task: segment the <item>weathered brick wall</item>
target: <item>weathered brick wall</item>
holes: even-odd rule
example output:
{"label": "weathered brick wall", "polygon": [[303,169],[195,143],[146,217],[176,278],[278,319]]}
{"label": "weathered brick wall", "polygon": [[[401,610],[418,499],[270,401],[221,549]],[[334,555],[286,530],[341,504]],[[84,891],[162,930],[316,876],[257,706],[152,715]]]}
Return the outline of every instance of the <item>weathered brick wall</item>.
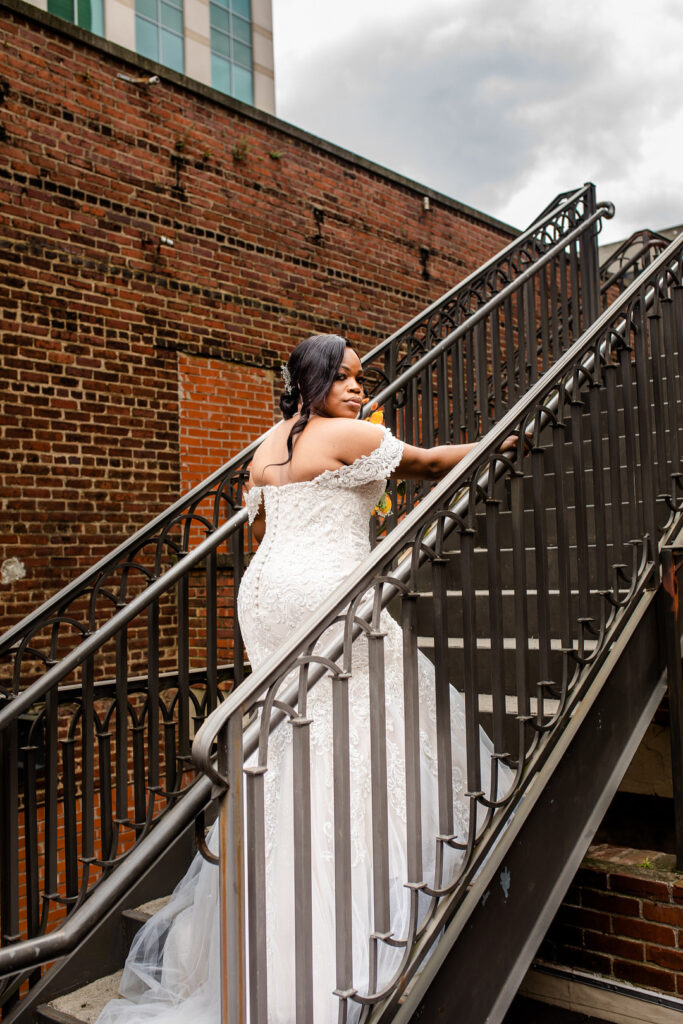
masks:
{"label": "weathered brick wall", "polygon": [[[184,366],[203,364],[208,385],[221,363],[230,383],[247,363],[270,388],[270,374],[293,344],[312,330],[342,330],[363,352],[500,249],[512,235],[504,225],[432,192],[430,211],[423,210],[424,189],[143,60],[15,0],[1,0],[0,5],[0,367],[3,383],[0,414],[5,436],[0,477],[3,540],[0,561],[17,556],[26,566],[26,578],[2,586],[0,628],[11,624],[170,503],[190,481],[210,471],[261,426],[271,398],[263,398],[252,423],[248,404],[231,403],[230,418],[241,428],[216,449],[189,434],[179,390]],[[160,84],[132,86],[116,76],[160,73]]]}
{"label": "weathered brick wall", "polygon": [[599,846],[593,847],[573,883],[539,951],[538,959],[569,967],[574,967],[635,985],[683,996],[683,875],[672,870],[674,857],[645,851]]}

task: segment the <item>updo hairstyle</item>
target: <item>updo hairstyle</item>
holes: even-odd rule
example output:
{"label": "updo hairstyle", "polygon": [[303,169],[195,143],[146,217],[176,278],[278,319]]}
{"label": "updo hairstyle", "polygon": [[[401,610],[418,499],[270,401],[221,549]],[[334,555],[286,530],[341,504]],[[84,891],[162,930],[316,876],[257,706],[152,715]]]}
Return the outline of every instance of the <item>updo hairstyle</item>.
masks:
{"label": "updo hairstyle", "polygon": [[311,415],[322,407],[333,383],[347,347],[351,347],[351,343],[339,335],[331,334],[323,334],[308,337],[297,345],[292,352],[286,365],[291,379],[291,390],[282,393],[279,403],[284,419],[290,419],[299,411],[300,417],[287,438],[288,461],[292,459],[293,443],[297,435],[303,430]]}

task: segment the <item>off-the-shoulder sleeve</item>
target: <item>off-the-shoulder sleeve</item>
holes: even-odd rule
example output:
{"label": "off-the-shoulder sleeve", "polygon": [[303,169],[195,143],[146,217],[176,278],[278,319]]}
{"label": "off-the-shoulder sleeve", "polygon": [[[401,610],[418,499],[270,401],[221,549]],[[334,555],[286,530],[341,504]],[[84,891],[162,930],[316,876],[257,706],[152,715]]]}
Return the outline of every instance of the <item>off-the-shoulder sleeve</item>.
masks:
{"label": "off-the-shoulder sleeve", "polygon": [[361,456],[352,463],[341,467],[329,475],[335,476],[339,484],[357,486],[377,480],[386,480],[400,463],[403,453],[404,443],[392,435],[388,428],[384,428],[384,436],[377,448],[367,455]]}
{"label": "off-the-shoulder sleeve", "polygon": [[258,513],[261,502],[263,491],[261,487],[257,486],[253,486],[247,491],[246,498],[246,507],[248,515],[248,520],[250,525],[253,523]]}

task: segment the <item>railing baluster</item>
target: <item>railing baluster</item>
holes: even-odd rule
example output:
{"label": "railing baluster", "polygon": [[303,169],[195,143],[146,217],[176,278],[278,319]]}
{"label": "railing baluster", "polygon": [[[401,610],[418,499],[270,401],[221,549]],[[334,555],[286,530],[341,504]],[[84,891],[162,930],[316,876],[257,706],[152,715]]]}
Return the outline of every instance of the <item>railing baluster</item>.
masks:
{"label": "railing baluster", "polygon": [[474,329],[473,340],[475,363],[476,389],[477,403],[478,435],[488,432],[490,422],[488,405],[487,370],[487,321],[481,320]]}
{"label": "railing baluster", "polygon": [[119,829],[128,819],[129,814],[128,805],[128,629],[125,627],[117,633],[116,640],[116,785],[116,818]]}
{"label": "railing baluster", "polygon": [[539,377],[538,366],[537,335],[536,310],[536,297],[533,280],[524,285],[521,293],[524,298],[524,322],[523,329],[526,337],[527,357],[529,372],[528,384],[534,384]]}
{"label": "railing baluster", "polygon": [[435,442],[440,444],[451,443],[451,437],[449,426],[450,412],[448,366],[448,354],[446,350],[438,359],[436,365],[436,387],[435,394],[437,406],[438,433]]}
{"label": "railing baluster", "polygon": [[[349,671],[342,671],[333,677],[332,683],[334,810],[334,861],[335,895],[336,992],[341,998],[353,987],[352,932],[351,814],[349,747],[350,743],[349,700]],[[297,972],[301,962],[302,974],[302,984],[312,985],[312,965],[309,974],[305,973],[308,966],[297,950]],[[313,1019],[311,1005],[310,1016],[302,1014],[299,1022],[299,977],[297,973],[297,1024],[303,1024]],[[309,852],[309,870],[301,882],[308,885],[307,894],[310,902],[310,856]],[[295,802],[304,803],[299,792],[295,791]],[[301,931],[308,925],[302,913]],[[351,662],[350,653],[347,649],[345,663]],[[307,914],[313,914],[309,902]],[[300,929],[297,921],[297,935]],[[308,836],[310,843],[310,826]]]}
{"label": "railing baluster", "polygon": [[518,400],[520,390],[519,381],[517,377],[515,363],[515,330],[512,297],[507,297],[504,301],[503,307],[504,311],[505,345],[505,359],[507,382],[507,402],[510,407]]}
{"label": "railing baluster", "polygon": [[539,652],[538,669],[539,673],[536,690],[538,709],[537,719],[540,725],[543,717],[543,704],[544,692],[543,685],[551,681],[550,666],[550,630],[548,601],[549,589],[549,580],[546,529],[546,506],[544,489],[545,453],[540,446],[534,445],[530,454],[532,474],[534,539],[536,575],[535,581]]}
{"label": "railing baluster", "polygon": [[661,335],[662,317],[661,306],[657,300],[656,308],[647,313],[648,332],[651,352],[651,369],[652,391],[655,432],[657,443],[654,447],[653,456],[655,460],[654,466],[657,479],[657,495],[668,493],[667,468],[670,462],[670,446],[669,433],[665,426],[664,409],[664,388],[661,378],[661,352],[662,348]]}
{"label": "railing baluster", "polygon": [[656,525],[654,456],[651,431],[651,390],[648,369],[649,362],[647,348],[648,337],[647,333],[644,294],[639,297],[637,322],[639,341],[635,348],[635,355],[638,433],[643,492],[643,501],[645,528],[649,538],[650,559],[653,564],[653,586],[659,582],[660,574],[659,565],[655,552],[658,541],[658,530]]}
{"label": "railing baluster", "polygon": [[489,627],[491,647],[491,679],[493,714],[493,740],[495,752],[499,754],[506,752],[505,724],[506,720],[506,701],[502,588],[500,566],[500,544],[498,529],[500,501],[490,493],[486,499],[486,535],[489,615]]}
{"label": "railing baluster", "polygon": [[540,313],[541,326],[540,330],[541,336],[541,365],[543,374],[549,369],[550,363],[550,337],[549,322],[548,299],[548,268],[544,267],[541,271],[539,279],[539,291]]}
{"label": "railing baluster", "polygon": [[[467,757],[467,784],[468,796],[475,797],[481,794],[481,755],[479,739],[479,716],[478,699],[479,695],[475,593],[473,582],[473,556],[475,532],[471,527],[460,528],[461,571],[462,576],[463,634],[464,656],[463,660]],[[476,830],[476,822],[472,821],[470,827]]]}
{"label": "railing baluster", "polygon": [[82,811],[81,818],[82,840],[81,846],[84,871],[88,871],[88,865],[94,856],[94,749],[95,727],[93,671],[93,658],[89,656],[83,664],[82,677],[82,704],[81,708],[82,752],[81,773]]}
{"label": "railing baluster", "polygon": [[218,684],[218,675],[217,666],[218,662],[217,583],[217,554],[214,549],[207,558],[205,583],[206,591],[206,659],[207,689],[205,701],[206,712],[212,711],[217,704]]}
{"label": "railing baluster", "polygon": [[524,519],[524,474],[520,469],[512,474],[510,481],[512,521],[512,553],[515,602],[515,685],[517,697],[517,715],[524,719],[528,718],[530,711],[528,655],[528,626],[526,557]]}
{"label": "railing baluster", "polygon": [[567,524],[567,507],[565,483],[564,453],[565,445],[565,425],[560,418],[552,424],[553,468],[555,503],[558,599],[560,622],[560,638],[563,651],[567,651],[571,646],[571,630],[572,608],[574,604],[570,566]]}
{"label": "railing baluster", "polygon": [[466,331],[463,348],[465,356],[465,392],[466,421],[467,440],[473,441],[478,435],[478,427],[476,411],[475,359],[475,344],[474,329]]}
{"label": "railing baluster", "polygon": [[552,347],[553,363],[560,357],[562,349],[562,340],[558,292],[558,280],[560,276],[559,259],[556,258],[549,264],[548,269],[550,284],[550,334]]}
{"label": "railing baluster", "polygon": [[580,300],[579,279],[578,247],[577,242],[571,242],[569,248],[569,256],[570,278],[571,287],[570,290],[571,314],[571,333],[569,341],[579,337],[582,331],[582,312]]}
{"label": "railing baluster", "polygon": [[36,773],[36,747],[28,740],[21,750],[23,765],[23,792],[24,806],[23,821],[24,849],[25,855],[24,874],[26,889],[25,910],[27,918],[27,930],[29,937],[38,934],[40,920],[39,899],[38,855]]}
{"label": "railing baluster", "polygon": [[106,726],[97,727],[97,737],[99,780],[99,826],[101,838],[101,855],[103,859],[109,859],[113,854],[112,792],[112,770],[111,736]]}
{"label": "railing baluster", "polygon": [[668,458],[666,467],[665,492],[675,499],[676,489],[672,480],[680,466],[679,413],[679,394],[677,385],[678,379],[676,372],[676,356],[674,348],[675,328],[672,299],[667,295],[662,301],[663,327],[661,337],[666,395],[667,412],[665,429],[668,435]]}
{"label": "railing baluster", "polygon": [[642,532],[640,528],[640,517],[641,507],[639,486],[640,482],[636,459],[635,447],[636,437],[635,433],[634,410],[635,403],[633,394],[630,350],[625,343],[619,350],[619,365],[622,394],[622,403],[624,427],[624,438],[626,469],[626,489],[625,520],[627,524],[627,538],[629,543],[634,544],[642,540]]}
{"label": "railing baluster", "polygon": [[560,289],[561,331],[560,353],[564,351],[569,347],[574,332],[570,327],[569,298],[569,275],[567,251],[565,247],[558,255],[558,273]]}
{"label": "railing baluster", "polygon": [[[593,513],[596,554],[595,561],[597,590],[603,594],[607,593],[609,577],[608,566],[608,549],[606,527],[606,510],[603,475],[604,471],[603,440],[601,429],[601,398],[602,388],[594,381],[589,388],[588,400],[590,421],[593,482]],[[603,614],[607,611],[602,603],[601,609]]]}
{"label": "railing baluster", "polygon": [[[619,455],[619,424],[617,410],[617,384],[618,364],[610,360],[603,369],[606,392],[607,422],[607,433],[609,453],[609,461],[610,499],[612,511],[612,531],[613,545],[612,566],[624,566],[624,528],[623,519],[624,515],[621,480],[622,470]],[[615,581],[615,592],[619,586]]]}
{"label": "railing baluster", "polygon": [[267,1024],[268,1017],[267,970],[267,927],[266,908],[267,902],[265,848],[265,802],[264,785],[266,768],[258,764],[245,768],[246,811],[247,823],[247,915],[249,938],[249,988],[250,1024]]}
{"label": "railing baluster", "polygon": [[189,667],[190,651],[189,628],[189,578],[186,574],[179,581],[177,587],[177,606],[178,610],[177,645],[178,699],[178,737],[177,742],[179,758],[182,760],[188,756],[190,743],[189,734]]}
{"label": "railing baluster", "polygon": [[503,415],[502,372],[501,365],[500,310],[496,309],[490,318],[491,332],[491,355],[493,390],[493,421],[497,421]]}
{"label": "railing baluster", "polygon": [[147,701],[148,727],[148,786],[150,790],[156,790],[159,786],[159,668],[159,606],[158,601],[153,601],[148,608],[147,625],[148,684]]}
{"label": "railing baluster", "polygon": [[574,512],[576,531],[576,553],[579,621],[589,624],[592,618],[590,596],[590,576],[587,519],[586,514],[583,422],[584,402],[580,397],[570,399],[571,415],[572,464],[574,491]]}
{"label": "railing baluster", "polygon": [[417,655],[417,592],[409,591],[401,596],[401,617],[403,652],[404,726],[406,802],[406,836],[408,883],[417,884],[422,883],[422,835],[420,769],[420,726]]}
{"label": "railing baluster", "polygon": [[218,758],[219,769],[228,783],[227,790],[220,800],[219,827],[220,916],[219,921],[221,948],[221,1024],[246,1024],[246,980],[245,957],[243,797],[242,715],[235,715],[228,723],[224,734],[219,741]]}
{"label": "railing baluster", "polygon": [[74,741],[71,733],[62,741],[63,783],[65,884],[67,898],[76,897],[79,888],[78,868],[76,793]]}
{"label": "railing baluster", "polygon": [[448,603],[446,557],[435,556],[431,563],[432,585],[432,614],[434,645],[434,674],[436,722],[439,821],[439,832],[442,837],[452,836],[454,830],[450,709],[450,682],[448,640]]}
{"label": "railing baluster", "polygon": [[[59,829],[58,794],[58,759],[59,755],[58,726],[59,705],[56,690],[51,690],[46,694],[45,703],[45,772],[44,776],[45,824],[45,897],[54,897],[57,893],[58,833]],[[46,906],[44,912],[48,911]]]}
{"label": "railing baluster", "polygon": [[378,614],[373,619],[373,628],[368,637],[369,689],[371,711],[370,720],[371,776],[372,823],[373,904],[374,912],[374,931],[379,935],[386,935],[390,930],[389,855],[388,846],[386,715],[384,648],[384,638]]}

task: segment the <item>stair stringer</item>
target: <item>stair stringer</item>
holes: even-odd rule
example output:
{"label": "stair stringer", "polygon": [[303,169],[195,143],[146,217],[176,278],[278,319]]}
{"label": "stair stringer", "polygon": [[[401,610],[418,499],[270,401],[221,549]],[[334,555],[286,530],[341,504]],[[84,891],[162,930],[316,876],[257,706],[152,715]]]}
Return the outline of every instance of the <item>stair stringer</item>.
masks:
{"label": "stair stringer", "polygon": [[[537,770],[506,830],[472,882],[462,902],[446,922],[444,914],[435,920],[425,941],[446,926],[430,958],[405,991],[398,1004],[387,1004],[372,1018],[373,1024],[390,1020],[396,1024],[444,1019],[457,1005],[459,1024],[500,1024],[572,880],[667,687],[665,658],[658,605],[663,593],[645,589],[584,691],[555,746]],[[539,856],[545,864],[545,872],[539,872]]]}

